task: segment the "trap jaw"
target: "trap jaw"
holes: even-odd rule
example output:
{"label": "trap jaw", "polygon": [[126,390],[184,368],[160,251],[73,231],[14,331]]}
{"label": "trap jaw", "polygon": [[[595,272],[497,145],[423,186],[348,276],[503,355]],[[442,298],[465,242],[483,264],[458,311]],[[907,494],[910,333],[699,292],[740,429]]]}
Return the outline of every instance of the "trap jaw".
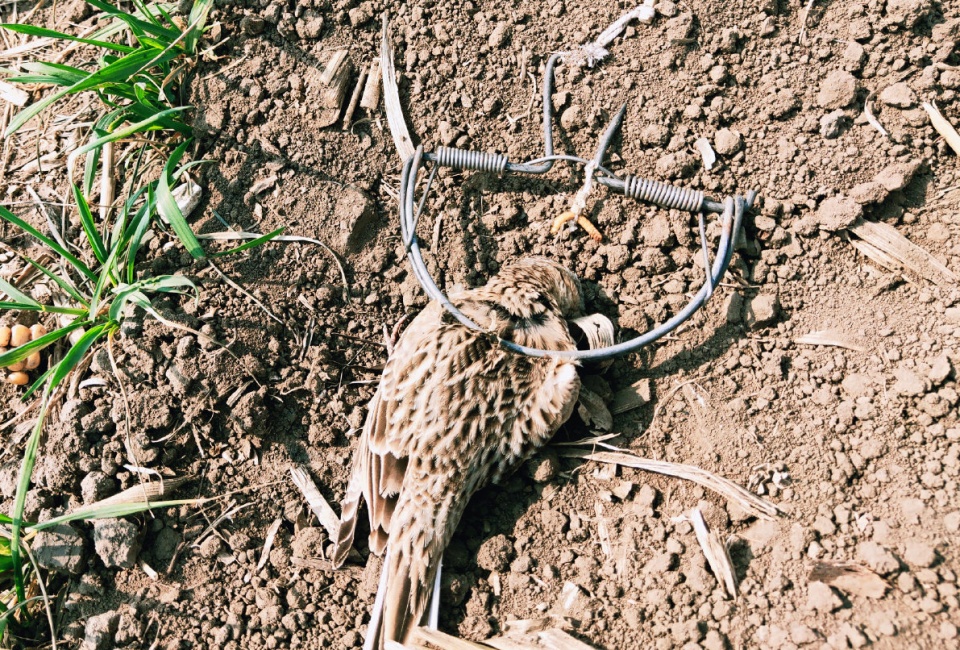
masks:
{"label": "trap jaw", "polygon": [[[543,88],[543,109],[544,155],[523,163],[511,163],[504,154],[443,147],[439,147],[435,153],[424,152],[422,145],[403,164],[400,187],[400,221],[403,243],[414,274],[430,298],[437,301],[464,326],[477,331],[486,331],[457,309],[435,283],[424,262],[416,233],[417,222],[439,167],[492,172],[502,175],[512,173],[540,175],[549,172],[556,160],[586,166],[588,179],[632,199],[667,209],[676,209],[697,214],[704,261],[705,282],[686,307],[664,323],[630,340],[597,349],[568,351],[545,350],[523,346],[504,339],[497,339],[504,348],[530,356],[567,358],[590,362],[604,361],[638,350],[670,333],[691,317],[711,296],[728,268],[745,213],[751,208],[757,194],[753,189],[744,196],[728,196],[722,201],[711,200],[702,192],[628,174],[619,176],[602,166],[606,150],[622,124],[626,105],[619,110],[602,136],[595,156],[591,161],[577,156],[554,154],[552,129],[553,123],[552,96],[555,65],[564,53],[555,53],[547,60]],[[705,213],[720,213],[721,232],[712,264],[706,240]],[[420,170],[427,162],[431,164],[427,183],[419,202],[415,205],[415,191]]]}

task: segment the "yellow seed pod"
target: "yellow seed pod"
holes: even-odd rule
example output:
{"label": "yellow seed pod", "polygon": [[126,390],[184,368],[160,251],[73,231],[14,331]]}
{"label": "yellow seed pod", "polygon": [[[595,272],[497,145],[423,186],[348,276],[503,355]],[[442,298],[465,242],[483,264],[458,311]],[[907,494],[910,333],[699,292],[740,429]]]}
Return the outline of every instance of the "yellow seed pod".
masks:
{"label": "yellow seed pod", "polygon": [[41,359],[39,350],[32,353],[25,359],[24,364],[25,364],[24,369],[29,371],[36,369],[40,365]]}
{"label": "yellow seed pod", "polygon": [[18,372],[23,370],[25,366],[25,360],[21,360],[17,362],[8,366],[8,370],[12,372]]}
{"label": "yellow seed pod", "polygon": [[16,385],[20,386],[25,385],[29,382],[29,376],[24,372],[12,372],[6,377],[7,382]]}
{"label": "yellow seed pod", "polygon": [[11,347],[18,347],[30,341],[30,329],[25,326],[17,324],[11,330]]}
{"label": "yellow seed pod", "polygon": [[47,334],[47,330],[42,324],[38,323],[30,327],[31,340],[35,340]]}
{"label": "yellow seed pod", "polygon": [[8,326],[0,327],[0,347],[5,347],[9,346],[11,337],[11,330]]}

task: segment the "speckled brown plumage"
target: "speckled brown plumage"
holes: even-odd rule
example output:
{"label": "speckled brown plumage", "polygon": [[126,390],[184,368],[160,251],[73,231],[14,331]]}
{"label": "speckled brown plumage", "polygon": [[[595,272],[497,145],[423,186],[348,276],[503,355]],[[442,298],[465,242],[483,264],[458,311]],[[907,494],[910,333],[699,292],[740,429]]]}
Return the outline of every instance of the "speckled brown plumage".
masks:
{"label": "speckled brown plumage", "polygon": [[507,351],[497,344],[494,334],[527,346],[566,351],[575,347],[564,319],[578,315],[583,305],[577,278],[560,264],[541,258],[527,258],[506,266],[483,287],[449,295],[453,304],[490,333],[475,332],[465,327],[433,302],[407,327],[385,367],[378,390],[374,395],[353,461],[353,471],[344,500],[334,565],[341,566],[352,546],[361,497],[367,502],[370,525],[370,549],[377,554],[387,552],[366,646],[380,649],[388,639],[403,642],[408,631],[423,619],[440,559],[471,496],[486,483],[499,481],[543,445],[570,416],[580,388],[575,361],[556,359],[539,359]]}

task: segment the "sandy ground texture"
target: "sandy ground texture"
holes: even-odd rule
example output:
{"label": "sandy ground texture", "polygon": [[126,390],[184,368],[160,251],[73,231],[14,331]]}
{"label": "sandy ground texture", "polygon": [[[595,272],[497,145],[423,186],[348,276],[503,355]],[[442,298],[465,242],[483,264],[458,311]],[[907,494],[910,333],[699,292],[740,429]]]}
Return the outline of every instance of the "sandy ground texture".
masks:
{"label": "sandy ground texture", "polygon": [[[960,443],[956,373],[960,328],[960,176],[957,156],[934,129],[922,104],[934,101],[947,119],[960,124],[960,5],[929,0],[805,2],[662,2],[651,25],[633,22],[594,69],[560,64],[554,96],[557,152],[591,156],[609,119],[626,102],[625,126],[608,159],[609,168],[675,182],[718,197],[757,188],[761,195],[727,277],[708,306],[671,337],[617,362],[590,386],[603,397],[649,381],[648,403],[613,417],[616,443],[645,457],[695,465],[748,486],[785,510],[777,520],[759,520],[691,482],[565,457],[555,448],[474,499],[445,558],[440,629],[476,641],[504,632],[513,620],[545,619],[595,648],[959,648],[958,558]],[[401,99],[411,130],[429,151],[443,144],[504,153],[517,162],[542,152],[540,85],[547,56],[591,40],[631,6],[627,3],[370,1],[344,0],[253,0],[217,5],[211,51],[189,83],[198,136],[194,157],[216,161],[195,170],[205,198],[191,220],[199,233],[233,228],[264,233],[279,227],[330,245],[344,265],[314,242],[277,243],[217,262],[245,296],[203,263],[194,264],[167,232],[157,232],[142,261],[154,273],[184,272],[200,285],[200,300],[158,299],[162,315],[227,343],[235,355],[140,315],[127,320],[115,350],[131,406],[130,448],[143,467],[191,479],[177,495],[231,496],[204,509],[174,509],[124,521],[73,525],[37,540],[67,647],[345,648],[361,646],[380,566],[365,548],[340,572],[328,569],[329,538],[288,476],[289,467],[302,463],[335,509],[343,494],[353,446],[386,353],[383,336],[426,302],[402,255],[395,197],[401,167],[381,107],[329,125],[322,74],[334,51],[346,49],[355,75],[380,54],[380,15],[389,3]],[[580,170],[560,165],[543,178],[442,171],[418,228],[431,270],[444,287],[481,284],[505,262],[527,253],[562,259],[584,280],[588,309],[614,318],[624,339],[676,314],[703,282],[696,218],[643,206],[597,188],[588,201],[588,212],[605,237],[599,244],[572,227],[554,238],[548,228],[583,183]],[[84,384],[51,420],[28,500],[28,518],[44,518],[133,485],[120,390],[104,351],[92,358]],[[698,506],[730,548],[740,593],[729,599],[711,573],[685,513]],[[25,186],[56,202],[64,173],[11,166],[0,190],[13,210],[42,225]],[[0,481],[3,512],[11,506],[25,430],[20,423],[5,431]],[[32,130],[18,137],[13,164],[65,144],[70,133]],[[86,28],[90,13],[70,3],[57,8],[57,27]],[[0,422],[14,417],[20,389],[4,385]],[[718,160],[708,170],[695,142],[706,137]],[[559,435],[568,441],[591,432],[572,421]],[[0,251],[4,278],[20,270],[13,256]]]}

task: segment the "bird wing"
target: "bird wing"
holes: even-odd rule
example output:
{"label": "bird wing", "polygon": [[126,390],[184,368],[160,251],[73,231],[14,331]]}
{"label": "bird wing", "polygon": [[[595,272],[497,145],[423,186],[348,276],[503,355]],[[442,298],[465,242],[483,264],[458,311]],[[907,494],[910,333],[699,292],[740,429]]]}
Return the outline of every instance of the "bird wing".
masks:
{"label": "bird wing", "polygon": [[[353,544],[361,500],[366,501],[370,526],[369,547],[375,554],[382,555],[387,542],[391,520],[406,471],[410,436],[396,436],[396,429],[404,429],[403,421],[410,418],[404,405],[404,398],[416,393],[416,383],[432,370],[439,340],[433,331],[441,319],[436,305],[430,305],[413,320],[386,364],[377,391],[368,406],[368,412],[353,459],[352,473],[342,504],[342,511],[336,546],[333,555],[334,568],[342,566]],[[433,345],[428,348],[423,343],[432,340]],[[408,392],[413,385],[413,393]]]}

